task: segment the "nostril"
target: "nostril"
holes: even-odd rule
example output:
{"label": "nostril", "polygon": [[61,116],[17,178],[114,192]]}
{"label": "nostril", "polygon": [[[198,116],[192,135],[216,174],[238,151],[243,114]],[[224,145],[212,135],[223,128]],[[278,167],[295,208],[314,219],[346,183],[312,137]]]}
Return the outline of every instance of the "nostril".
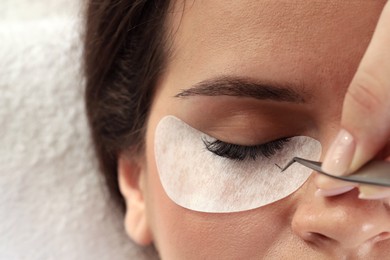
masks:
{"label": "nostril", "polygon": [[305,232],[302,236],[303,240],[309,243],[317,245],[317,246],[326,243],[333,242],[335,241],[331,238],[327,236],[317,232]]}
{"label": "nostril", "polygon": [[373,238],[374,243],[379,242],[381,241],[390,239],[390,232],[383,232],[379,234]]}

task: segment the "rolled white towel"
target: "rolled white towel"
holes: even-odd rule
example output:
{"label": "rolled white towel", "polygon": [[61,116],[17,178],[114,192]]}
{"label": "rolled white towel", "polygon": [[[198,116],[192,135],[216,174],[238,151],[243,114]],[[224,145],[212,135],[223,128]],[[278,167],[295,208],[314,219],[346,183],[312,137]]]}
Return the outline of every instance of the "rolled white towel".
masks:
{"label": "rolled white towel", "polygon": [[27,259],[31,260],[54,259],[127,259],[156,259],[151,249],[141,249],[133,244],[125,235],[120,214],[113,208],[97,172],[97,164],[94,158],[85,117],[83,99],[83,78],[81,74],[81,61],[82,45],[80,39],[80,22],[70,18],[49,18],[45,19],[18,21],[0,21],[0,28],[0,235],[0,259]]}

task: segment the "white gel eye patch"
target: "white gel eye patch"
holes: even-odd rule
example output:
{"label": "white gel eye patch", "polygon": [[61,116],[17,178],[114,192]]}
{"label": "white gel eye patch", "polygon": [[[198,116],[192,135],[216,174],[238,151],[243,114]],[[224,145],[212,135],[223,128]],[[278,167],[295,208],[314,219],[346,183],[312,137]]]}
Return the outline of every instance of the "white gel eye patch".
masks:
{"label": "white gel eye patch", "polygon": [[313,138],[303,136],[293,137],[269,158],[260,154],[255,159],[249,158],[240,161],[219,156],[207,149],[204,140],[213,140],[213,138],[193,128],[174,116],[166,116],[158,124],[155,134],[155,152],[156,162],[162,185],[170,199],[182,207],[196,211],[214,213],[225,213],[243,211],[260,207],[281,200],[299,189],[313,171],[299,164],[294,164],[283,172],[274,164],[283,166],[295,156],[311,160],[318,160],[321,152],[321,144]]}

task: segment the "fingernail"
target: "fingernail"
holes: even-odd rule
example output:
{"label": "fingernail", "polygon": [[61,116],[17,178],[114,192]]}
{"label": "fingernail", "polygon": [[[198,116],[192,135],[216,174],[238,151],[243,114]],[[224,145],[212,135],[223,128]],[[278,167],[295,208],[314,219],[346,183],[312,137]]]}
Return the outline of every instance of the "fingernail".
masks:
{"label": "fingernail", "polygon": [[376,200],[390,198],[390,188],[379,187],[364,185],[362,185],[359,189],[360,192],[358,197],[361,199]]}
{"label": "fingernail", "polygon": [[390,193],[388,192],[386,193],[370,194],[359,193],[359,196],[357,196],[361,199],[374,200],[378,200],[388,198],[390,197]]}
{"label": "fingernail", "polygon": [[321,196],[326,197],[339,195],[347,192],[355,188],[354,186],[343,186],[345,187],[341,187],[332,189],[317,189],[317,191],[315,193],[316,196]]}
{"label": "fingernail", "polygon": [[326,155],[323,163],[321,168],[325,172],[336,175],[342,175],[347,172],[353,158],[354,153],[355,149],[355,142],[353,137],[347,130],[341,129],[337,136],[335,140],[330,147]]}
{"label": "fingernail", "polygon": [[325,190],[330,190],[338,188],[340,188],[348,186],[352,186],[356,187],[359,186],[355,183],[343,181],[319,174],[316,174],[314,180],[314,182],[317,188]]}

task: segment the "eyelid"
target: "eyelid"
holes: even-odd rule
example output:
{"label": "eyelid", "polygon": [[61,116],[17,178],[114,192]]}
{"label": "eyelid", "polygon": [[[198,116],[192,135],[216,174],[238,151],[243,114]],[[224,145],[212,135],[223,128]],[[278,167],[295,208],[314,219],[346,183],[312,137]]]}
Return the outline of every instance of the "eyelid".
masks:
{"label": "eyelid", "polygon": [[295,136],[289,136],[272,139],[268,140],[270,141],[266,141],[256,144],[250,145],[242,144],[226,141],[224,141],[215,137],[205,134],[203,138],[202,136],[202,140],[208,142],[215,142],[217,141],[227,145],[231,145],[243,147],[247,148],[251,148],[255,147],[269,144],[275,142],[293,138]]}
{"label": "eyelid", "polygon": [[202,139],[205,145],[207,150],[215,154],[215,155],[229,159],[241,161],[245,159],[250,158],[254,160],[258,157],[262,156],[268,158],[269,158],[276,154],[278,151],[283,149],[285,144],[289,142],[291,138],[281,138],[276,140],[268,142],[263,144],[251,146],[245,146],[228,143],[219,140],[209,141]]}

